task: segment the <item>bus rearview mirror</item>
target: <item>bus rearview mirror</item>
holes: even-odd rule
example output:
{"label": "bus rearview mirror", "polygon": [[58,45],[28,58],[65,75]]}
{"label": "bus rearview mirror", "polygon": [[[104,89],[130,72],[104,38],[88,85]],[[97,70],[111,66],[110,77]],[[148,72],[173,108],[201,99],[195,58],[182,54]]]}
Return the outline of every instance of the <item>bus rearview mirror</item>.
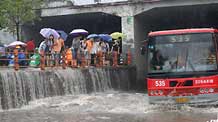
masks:
{"label": "bus rearview mirror", "polygon": [[140,50],[141,50],[141,55],[145,55],[146,50],[146,46],[142,46]]}

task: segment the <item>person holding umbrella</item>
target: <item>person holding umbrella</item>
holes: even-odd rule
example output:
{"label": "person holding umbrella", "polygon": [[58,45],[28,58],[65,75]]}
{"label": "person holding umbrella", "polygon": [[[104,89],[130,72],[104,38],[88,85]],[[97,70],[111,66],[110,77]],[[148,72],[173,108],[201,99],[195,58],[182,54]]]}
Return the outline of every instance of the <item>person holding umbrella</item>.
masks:
{"label": "person holding umbrella", "polygon": [[[113,40],[111,51],[111,52],[113,56],[117,55],[117,60],[118,58],[117,62],[119,65],[121,54],[121,50],[122,50],[120,46],[121,44],[120,45],[121,41],[118,39],[114,39],[116,40]],[[113,63],[115,63],[114,61]]]}
{"label": "person holding umbrella", "polygon": [[82,38],[82,36],[77,36],[79,37],[75,37],[72,42],[72,47],[71,45],[73,59],[73,63],[77,65],[79,61],[78,60],[78,55],[77,54],[80,47],[80,42]]}
{"label": "person holding umbrella", "polygon": [[97,59],[96,61],[97,54],[100,49],[100,44],[101,46],[100,42],[100,38],[95,38],[93,42],[93,45],[91,51],[91,65],[94,66],[95,66],[97,62],[96,63]]}
{"label": "person holding umbrella", "polygon": [[44,55],[47,47],[47,43],[48,39],[45,39],[40,43],[38,51],[40,55]]}
{"label": "person holding umbrella", "polygon": [[79,58],[77,56],[78,50],[80,47],[81,40],[83,40],[83,36],[87,35],[88,33],[89,32],[83,29],[75,29],[71,31],[69,36],[72,37],[73,37],[72,46],[71,46],[73,58],[73,64],[74,64],[78,65],[76,64],[80,61],[76,59]]}
{"label": "person holding umbrella", "polygon": [[[49,51],[47,43],[48,43],[48,39],[43,39],[45,40],[40,43],[38,51],[40,55],[45,55],[45,58],[47,58],[46,55],[48,52]],[[47,65],[47,59],[45,62],[45,65]]]}
{"label": "person holding umbrella", "polygon": [[56,30],[49,28],[44,28],[40,30],[40,34],[45,38],[45,41],[44,41],[40,44],[39,51],[44,53],[41,53],[43,54],[45,53],[46,55],[46,60],[47,58],[46,63],[46,64],[50,66],[51,60],[54,55],[50,54],[54,52],[51,51],[53,50],[54,40],[59,38],[60,36]]}
{"label": "person holding umbrella", "polygon": [[97,46],[97,52],[96,57],[97,61],[96,59],[98,65],[101,66],[102,66],[104,61],[103,62],[104,49],[104,45],[105,47],[103,39],[99,38],[99,40],[98,38],[99,42]]}
{"label": "person holding umbrella", "polygon": [[53,48],[52,52],[54,53],[55,64],[56,66],[59,65],[60,59],[60,52],[61,54],[64,49],[64,41],[62,37],[60,36],[58,39],[54,40]]}
{"label": "person holding umbrella", "polygon": [[106,34],[100,34],[99,36],[102,43],[101,45],[102,47],[102,51],[105,53],[109,52],[110,46],[109,48],[109,43],[112,42],[112,37],[110,35]]}
{"label": "person holding umbrella", "polygon": [[112,45],[111,52],[115,52],[114,51],[118,52],[119,55],[120,45],[120,44],[118,40],[114,40]]}
{"label": "person holding umbrella", "polygon": [[46,53],[47,51],[46,57],[47,61],[47,65],[49,66],[53,65],[54,55],[53,46],[54,48],[54,36],[51,34],[48,39],[47,44]]}
{"label": "person holding umbrella", "polygon": [[41,42],[39,47],[38,51],[40,55],[45,55],[45,61],[46,59],[45,64],[49,66],[50,64],[51,54],[53,43],[53,35],[49,35],[51,36],[49,38],[45,38],[44,41]]}
{"label": "person holding umbrella", "polygon": [[124,34],[119,32],[115,32],[110,35],[113,39],[113,42],[112,46],[113,50],[118,51],[118,54],[121,54],[122,52],[122,39],[124,38]]}
{"label": "person holding umbrella", "polygon": [[94,37],[90,38],[87,38],[86,42],[86,46],[88,53],[86,58],[87,60],[87,65],[90,66],[91,62],[94,62],[94,58],[95,57],[91,56],[92,50],[94,43]]}

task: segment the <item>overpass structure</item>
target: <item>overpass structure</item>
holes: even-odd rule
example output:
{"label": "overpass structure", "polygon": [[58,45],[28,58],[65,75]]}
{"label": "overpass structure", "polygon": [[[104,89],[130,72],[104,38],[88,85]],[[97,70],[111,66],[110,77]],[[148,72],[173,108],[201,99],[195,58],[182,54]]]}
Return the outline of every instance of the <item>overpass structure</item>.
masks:
{"label": "overpass structure", "polygon": [[23,31],[27,38],[33,37],[40,42],[39,34],[39,30],[44,27],[49,27],[62,30],[69,33],[72,29],[79,28],[83,28],[87,30],[91,33],[109,33],[117,31],[123,32],[126,36],[123,42],[123,50],[131,49],[134,58],[133,62],[137,67],[138,79],[143,79],[145,75],[146,64],[145,57],[140,55],[140,48],[143,42],[146,38],[148,32],[153,31],[169,29],[189,28],[193,28],[210,27],[218,28],[218,0],[123,0],[120,2],[111,2],[90,4],[76,5],[68,1],[64,2],[60,0],[58,1],[53,0],[43,6],[40,12],[42,19],[41,21],[38,21],[32,24],[25,24]]}

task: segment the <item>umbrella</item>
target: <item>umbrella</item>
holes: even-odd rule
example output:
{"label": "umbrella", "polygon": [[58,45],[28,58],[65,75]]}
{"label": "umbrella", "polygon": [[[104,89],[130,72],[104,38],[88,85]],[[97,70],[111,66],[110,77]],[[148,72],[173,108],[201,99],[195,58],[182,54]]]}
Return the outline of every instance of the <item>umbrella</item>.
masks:
{"label": "umbrella", "polygon": [[69,35],[65,32],[61,30],[56,30],[59,34],[61,37],[62,38],[63,38],[65,42],[66,40],[68,36]]}
{"label": "umbrella", "polygon": [[91,34],[89,35],[88,35],[87,39],[94,38],[98,38],[100,36],[96,34]]}
{"label": "umbrella", "polygon": [[110,35],[106,34],[99,34],[99,39],[100,37],[103,41],[110,42],[112,41],[112,37]]}
{"label": "umbrella", "polygon": [[0,45],[0,56],[2,52],[5,52],[5,46],[4,45]]}
{"label": "umbrella", "polygon": [[71,31],[70,34],[71,35],[76,36],[83,35],[87,35],[88,33],[89,32],[83,29],[75,29]]}
{"label": "umbrella", "polygon": [[113,39],[123,38],[124,36],[124,34],[119,32],[115,32],[110,35]]}
{"label": "umbrella", "polygon": [[20,41],[15,41],[11,43],[6,47],[15,47],[19,45],[22,46],[26,46],[26,44]]}
{"label": "umbrella", "polygon": [[49,28],[44,28],[40,30],[40,33],[43,37],[48,38],[49,38],[50,35],[53,35],[55,39],[59,38],[60,36],[56,30]]}
{"label": "umbrella", "polygon": [[50,28],[44,28],[40,30],[40,34],[46,33],[49,29],[52,29]]}

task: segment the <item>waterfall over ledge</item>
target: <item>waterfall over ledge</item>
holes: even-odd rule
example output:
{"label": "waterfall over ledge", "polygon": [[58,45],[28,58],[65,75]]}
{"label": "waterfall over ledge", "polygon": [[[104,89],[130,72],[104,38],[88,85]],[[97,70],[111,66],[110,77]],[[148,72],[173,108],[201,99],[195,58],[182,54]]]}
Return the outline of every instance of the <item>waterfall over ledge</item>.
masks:
{"label": "waterfall over ledge", "polygon": [[55,68],[43,71],[36,69],[22,69],[18,71],[14,71],[13,69],[0,69],[0,109],[18,108],[26,104],[30,101],[41,98],[56,96],[66,95],[71,94],[82,94],[94,92],[102,92],[108,90],[121,90],[126,91],[134,88],[136,84],[136,67],[122,67],[118,68],[95,68],[73,69],[69,68],[64,70],[65,69],[57,69]]}

